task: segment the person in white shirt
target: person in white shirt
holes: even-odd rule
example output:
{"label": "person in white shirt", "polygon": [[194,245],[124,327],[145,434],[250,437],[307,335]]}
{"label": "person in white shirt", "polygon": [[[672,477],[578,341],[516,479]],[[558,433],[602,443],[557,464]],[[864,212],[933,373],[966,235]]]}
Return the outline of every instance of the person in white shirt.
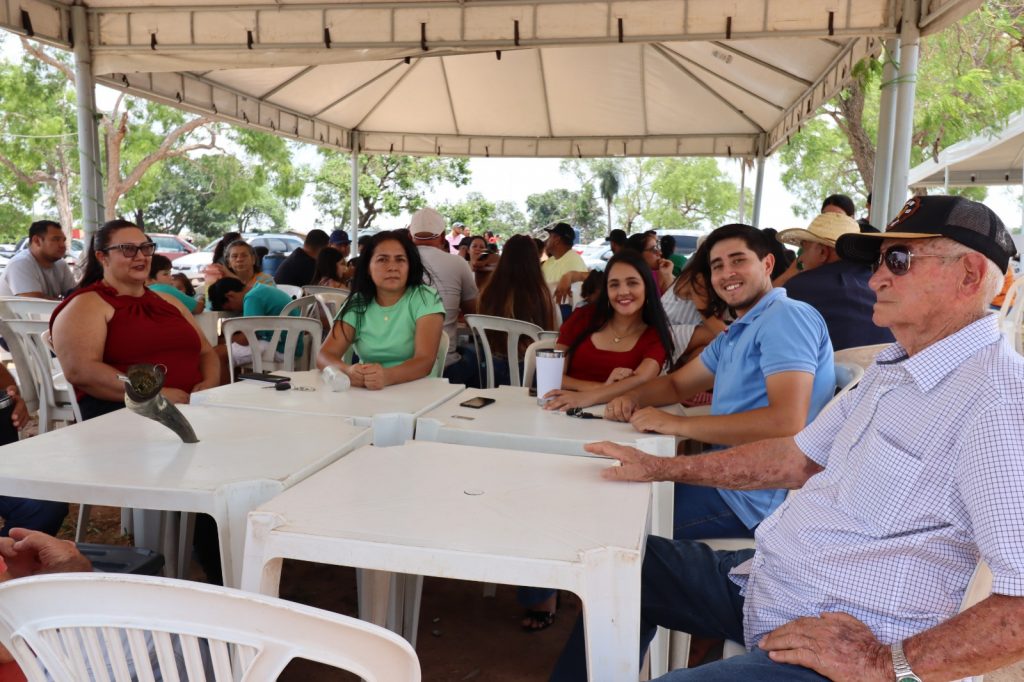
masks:
{"label": "person in white shirt", "polygon": [[75,278],[69,266],[63,259],[67,252],[67,238],[60,224],[52,221],[44,220],[32,223],[29,230],[29,246],[12,257],[0,278],[0,296],[19,296],[35,298],[60,299],[76,285]]}

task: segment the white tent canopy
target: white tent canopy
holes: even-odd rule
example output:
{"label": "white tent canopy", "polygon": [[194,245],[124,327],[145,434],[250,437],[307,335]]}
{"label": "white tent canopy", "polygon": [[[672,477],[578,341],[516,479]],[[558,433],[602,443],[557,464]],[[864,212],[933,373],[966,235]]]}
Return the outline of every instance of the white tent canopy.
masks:
{"label": "white tent canopy", "polygon": [[[87,6],[89,49],[98,82],[216,118],[339,149],[445,155],[566,157],[715,155],[752,156],[770,154],[846,82],[859,58],[879,50],[879,38],[897,36],[903,3],[896,0],[596,0],[545,0],[279,1],[93,0]],[[72,45],[70,0],[0,0],[0,26],[64,47]],[[927,0],[917,23],[924,31],[935,31],[978,5],[981,0]]]}
{"label": "white tent canopy", "polygon": [[912,189],[933,187],[960,186],[1018,185],[1024,183],[1024,111],[1016,113],[1001,131],[991,134],[983,134],[950,146],[938,154],[936,159],[930,159],[910,170],[908,177],[908,183]]}

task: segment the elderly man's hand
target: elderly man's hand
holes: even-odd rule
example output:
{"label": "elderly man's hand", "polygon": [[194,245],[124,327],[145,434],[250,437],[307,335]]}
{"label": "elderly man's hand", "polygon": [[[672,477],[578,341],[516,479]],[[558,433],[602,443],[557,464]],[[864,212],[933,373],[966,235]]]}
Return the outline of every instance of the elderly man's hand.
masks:
{"label": "elderly man's hand", "polygon": [[810,617],[800,618],[778,628],[767,635],[759,643],[759,647],[767,651],[773,661],[806,667],[836,682],[889,682],[894,678],[889,648],[878,641],[866,625],[847,613],[822,613],[818,618]]}
{"label": "elderly man's hand", "polygon": [[33,531],[21,528],[11,528],[9,538],[0,538],[0,556],[5,560],[10,578],[17,578],[44,573],[75,572],[87,572],[92,570],[91,562],[80,553],[73,542],[58,539],[38,531]]}
{"label": "elderly man's hand", "polygon": [[620,462],[620,466],[612,466],[602,471],[602,477],[608,480],[633,481],[645,482],[658,480],[658,468],[661,463],[661,458],[647,454],[635,448],[607,441],[585,444],[584,449],[590,453],[616,459]]}

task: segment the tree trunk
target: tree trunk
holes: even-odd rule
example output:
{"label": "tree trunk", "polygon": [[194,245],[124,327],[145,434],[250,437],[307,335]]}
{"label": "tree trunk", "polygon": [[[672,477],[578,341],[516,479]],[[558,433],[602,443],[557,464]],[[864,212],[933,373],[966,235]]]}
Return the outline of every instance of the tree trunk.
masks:
{"label": "tree trunk", "polygon": [[845,95],[838,98],[838,103],[841,117],[833,116],[833,119],[846,136],[853,154],[854,161],[865,187],[871,188],[874,174],[875,146],[863,125],[863,118],[865,99],[863,87],[858,80],[854,79],[847,88]]}
{"label": "tree trunk", "polygon": [[140,207],[135,210],[134,222],[138,227],[144,230],[145,229],[144,212]]}
{"label": "tree trunk", "polygon": [[607,216],[608,228],[609,235],[612,229],[612,220],[611,215],[612,203],[611,199],[606,199]]}

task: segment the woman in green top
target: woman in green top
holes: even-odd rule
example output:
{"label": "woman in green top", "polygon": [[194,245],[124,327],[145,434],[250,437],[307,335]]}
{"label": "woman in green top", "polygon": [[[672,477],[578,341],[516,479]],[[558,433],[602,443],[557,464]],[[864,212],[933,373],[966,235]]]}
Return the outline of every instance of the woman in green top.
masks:
{"label": "woman in green top", "polygon": [[[337,366],[350,377],[352,385],[373,389],[420,379],[431,374],[438,352],[445,312],[441,299],[435,290],[424,283],[424,266],[406,230],[378,232],[361,253],[351,285],[351,295],[337,315],[335,322],[317,357],[317,367]],[[341,360],[351,345],[362,362],[348,365]]]}
{"label": "woman in green top", "polygon": [[171,261],[165,256],[158,254],[154,254],[151,258],[151,264],[147,287],[154,292],[170,295],[177,299],[190,311],[194,314],[202,312],[205,302],[202,296],[197,298],[185,294],[176,287],[171,276]]}

